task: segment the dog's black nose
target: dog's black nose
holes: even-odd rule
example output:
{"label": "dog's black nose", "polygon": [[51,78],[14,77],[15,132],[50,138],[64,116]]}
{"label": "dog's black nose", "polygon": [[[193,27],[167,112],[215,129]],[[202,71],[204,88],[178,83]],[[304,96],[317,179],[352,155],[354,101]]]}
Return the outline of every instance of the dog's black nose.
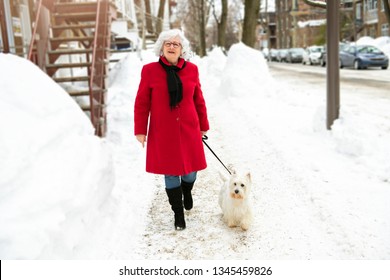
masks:
{"label": "dog's black nose", "polygon": [[238,194],[239,192],[239,190],[235,190],[235,193]]}

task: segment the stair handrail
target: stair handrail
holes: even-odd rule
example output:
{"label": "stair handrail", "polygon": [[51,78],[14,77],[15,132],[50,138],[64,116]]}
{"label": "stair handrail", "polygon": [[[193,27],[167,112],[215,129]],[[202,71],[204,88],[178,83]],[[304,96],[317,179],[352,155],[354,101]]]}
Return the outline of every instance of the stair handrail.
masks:
{"label": "stair handrail", "polygon": [[32,57],[33,49],[35,43],[35,39],[38,27],[39,17],[40,19],[40,13],[42,9],[42,4],[43,0],[39,0],[38,5],[38,7],[34,23],[34,27],[33,32],[30,43],[28,55],[28,60],[33,61]]}
{"label": "stair handrail", "polygon": [[[104,25],[100,24],[101,19],[100,17],[101,12],[105,12],[104,15],[105,16],[104,20],[106,21],[108,17],[109,2],[107,0],[97,0],[97,10],[95,26],[95,31],[93,43],[92,59],[92,63],[90,73],[89,87],[90,107],[91,119],[92,123],[96,130],[94,133],[102,137],[104,133],[101,128],[101,119],[99,118],[105,117],[103,113],[104,107],[104,97],[102,100],[102,93],[98,94],[97,105],[95,102],[94,91],[94,84],[96,84],[99,90],[103,90],[104,84],[104,66],[105,68],[104,59],[104,53],[107,47],[105,41],[105,33],[107,28],[104,29],[102,35],[99,27]],[[101,53],[100,57],[103,61],[99,61],[100,65],[97,64],[98,54],[97,56],[98,48]],[[107,1],[106,11],[102,10],[102,2]],[[98,37],[102,38],[102,42],[98,42]],[[96,107],[96,105],[101,107]]]}
{"label": "stair handrail", "polygon": [[[59,0],[38,0],[36,7],[37,7],[34,24],[34,26],[31,38],[28,52],[27,59],[38,65],[41,69],[45,69],[46,59],[46,51],[47,51],[50,34],[50,25],[40,24],[43,18],[42,14],[45,7],[49,12],[49,13],[53,12],[54,6],[54,2]],[[36,39],[39,27],[40,25],[42,34],[39,35],[43,36],[37,41]],[[36,53],[34,53],[34,46],[36,46]]]}

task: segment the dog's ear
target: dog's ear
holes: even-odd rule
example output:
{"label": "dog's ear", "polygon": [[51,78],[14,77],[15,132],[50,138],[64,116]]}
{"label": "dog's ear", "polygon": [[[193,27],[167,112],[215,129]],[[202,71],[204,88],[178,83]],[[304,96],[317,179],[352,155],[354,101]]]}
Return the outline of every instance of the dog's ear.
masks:
{"label": "dog's ear", "polygon": [[228,180],[226,176],[220,171],[218,171],[220,178],[224,181],[222,182],[226,182]]}
{"label": "dog's ear", "polygon": [[251,175],[249,171],[246,175],[247,179],[251,182]]}
{"label": "dog's ear", "polygon": [[233,165],[232,164],[228,164],[228,168],[230,171],[232,175],[236,175],[236,171]]}

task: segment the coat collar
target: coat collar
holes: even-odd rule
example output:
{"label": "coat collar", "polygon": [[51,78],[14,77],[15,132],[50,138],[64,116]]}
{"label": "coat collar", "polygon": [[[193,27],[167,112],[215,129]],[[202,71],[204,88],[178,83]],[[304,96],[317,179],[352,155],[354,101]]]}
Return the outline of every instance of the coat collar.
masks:
{"label": "coat collar", "polygon": [[[184,59],[179,57],[178,63],[177,63],[176,67],[181,68],[179,69],[183,68],[185,61]],[[164,56],[160,56],[160,57],[164,64],[168,65],[169,66],[171,65]]]}

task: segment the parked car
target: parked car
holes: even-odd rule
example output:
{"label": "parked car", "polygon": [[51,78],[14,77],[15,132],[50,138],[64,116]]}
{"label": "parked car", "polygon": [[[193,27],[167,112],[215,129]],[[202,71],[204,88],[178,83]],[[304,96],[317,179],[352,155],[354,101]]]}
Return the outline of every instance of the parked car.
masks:
{"label": "parked car", "polygon": [[303,58],[304,49],[302,48],[289,48],[286,55],[286,62],[293,63],[301,63]]}
{"label": "parked car", "polygon": [[288,50],[286,49],[279,49],[277,53],[277,61],[280,62],[286,62],[286,58]]}
{"label": "parked car", "polygon": [[[324,67],[326,65],[327,57],[326,51],[326,47],[324,47],[324,49],[320,58],[320,65]],[[342,50],[348,46],[349,46],[349,44],[341,42],[339,44],[339,52],[343,51]]]}
{"label": "parked car", "polygon": [[389,64],[389,58],[378,48],[374,46],[366,45],[350,45],[342,50],[340,53],[340,68],[347,67],[352,67],[355,69],[364,69],[368,67],[381,67],[381,69],[387,69]]}
{"label": "parked car", "polygon": [[277,61],[277,55],[278,51],[275,49],[270,49],[270,50],[268,54],[268,61]]}
{"label": "parked car", "polygon": [[304,64],[308,64],[312,65],[316,64],[320,64],[321,60],[320,60],[322,55],[324,51],[324,47],[322,46],[318,46],[314,45],[305,49],[303,56],[302,63]]}

